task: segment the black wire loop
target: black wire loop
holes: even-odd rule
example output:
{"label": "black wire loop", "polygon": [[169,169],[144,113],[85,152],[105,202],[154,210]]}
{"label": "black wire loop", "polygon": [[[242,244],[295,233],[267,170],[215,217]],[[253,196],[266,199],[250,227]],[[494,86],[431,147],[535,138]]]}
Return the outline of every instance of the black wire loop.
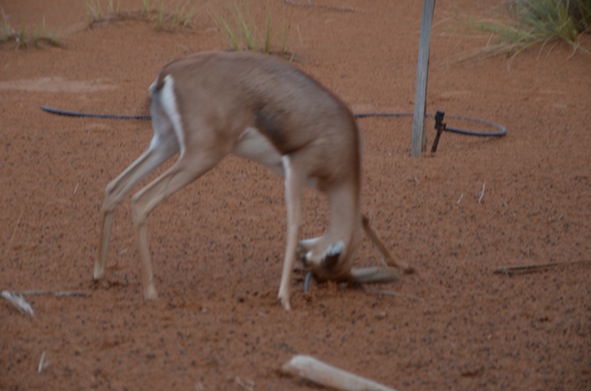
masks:
{"label": "black wire loop", "polygon": [[[445,131],[462,135],[482,137],[504,137],[507,133],[506,127],[496,123],[479,119],[462,116],[458,116],[448,115],[447,118],[451,119],[464,121],[492,127],[498,130],[494,132],[480,132],[455,128],[448,126],[445,127],[444,131]],[[403,117],[412,117],[412,113],[387,113],[384,112],[380,113],[364,113],[354,114],[355,117],[360,119],[372,117],[394,117],[398,118]],[[435,114],[426,114],[427,118],[435,118]]]}
{"label": "black wire loop", "polygon": [[[505,136],[507,132],[505,127],[496,123],[475,118],[460,116],[447,116],[447,118],[480,124],[496,128],[499,131],[493,132],[479,132],[446,126],[444,130],[453,133],[464,135],[482,137],[501,137]],[[40,106],[41,110],[54,114],[73,117],[99,118],[104,119],[127,120],[149,120],[152,118],[148,115],[120,115],[80,112],[64,110],[46,106]],[[373,117],[382,117],[391,118],[412,117],[413,115],[409,113],[390,113],[383,112],[379,113],[358,113],[353,115],[359,119]],[[436,118],[434,114],[427,114],[426,117]]]}

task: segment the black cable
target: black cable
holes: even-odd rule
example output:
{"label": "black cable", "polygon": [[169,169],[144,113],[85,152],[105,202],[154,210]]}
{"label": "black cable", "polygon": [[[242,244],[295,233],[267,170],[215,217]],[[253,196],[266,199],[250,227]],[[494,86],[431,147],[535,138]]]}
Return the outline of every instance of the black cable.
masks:
{"label": "black cable", "polygon": [[92,113],[69,111],[55,108],[47,106],[40,106],[41,110],[54,114],[73,117],[98,118],[105,119],[128,120],[151,120],[151,117],[148,115],[120,115],[106,114]]}
{"label": "black cable", "polygon": [[[479,132],[455,128],[446,126],[444,130],[450,132],[463,135],[482,137],[501,137],[505,136],[507,132],[505,127],[496,123],[479,119],[461,116],[446,116],[448,118],[470,122],[493,127],[499,130],[496,132]],[[119,115],[92,113],[69,111],[41,105],[41,109],[49,113],[66,116],[75,117],[96,118],[122,120],[149,120],[152,118],[148,115]],[[360,119],[372,117],[413,117],[411,113],[383,113],[362,113],[354,114],[355,117]],[[434,115],[428,113],[427,117],[434,117]]]}
{"label": "black cable", "polygon": [[[505,136],[507,132],[505,127],[499,124],[492,122],[474,118],[459,116],[448,115],[447,118],[465,121],[493,127],[499,130],[496,132],[479,132],[446,126],[444,130],[453,133],[464,135],[482,137],[501,137]],[[357,118],[380,117],[413,117],[413,114],[407,113],[361,113],[353,115]],[[431,114],[427,114],[426,117],[435,118],[435,115]]]}

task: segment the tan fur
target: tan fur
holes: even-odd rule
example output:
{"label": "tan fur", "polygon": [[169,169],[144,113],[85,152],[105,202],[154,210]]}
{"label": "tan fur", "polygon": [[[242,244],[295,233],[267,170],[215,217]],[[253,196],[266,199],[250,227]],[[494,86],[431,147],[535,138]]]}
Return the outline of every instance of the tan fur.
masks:
{"label": "tan fur", "polygon": [[[132,187],[166,160],[180,152],[178,161],[164,173],[132,197],[133,216],[140,252],[145,299],[156,298],[147,234],[146,218],[154,207],[171,194],[195,180],[232,153],[260,162],[275,171],[286,176],[286,195],[288,218],[288,236],[282,276],[278,297],[285,308],[290,309],[290,277],[297,250],[311,269],[324,279],[375,281],[384,280],[384,274],[375,278],[375,273],[352,273],[352,260],[359,241],[362,224],[360,201],[361,160],[359,132],[353,114],[337,97],[311,78],[289,64],[266,55],[249,52],[207,52],[171,62],[162,69],[151,88],[151,109],[154,137],[150,146],[135,162],[107,186],[103,207],[103,220],[98,257],[94,271],[94,279],[104,277],[110,230],[115,209]],[[316,240],[296,242],[300,223],[301,196],[305,184],[312,184],[327,195],[330,209],[330,222],[323,236]],[[343,245],[342,251],[332,257],[330,264],[325,263],[326,251],[340,241]]]}

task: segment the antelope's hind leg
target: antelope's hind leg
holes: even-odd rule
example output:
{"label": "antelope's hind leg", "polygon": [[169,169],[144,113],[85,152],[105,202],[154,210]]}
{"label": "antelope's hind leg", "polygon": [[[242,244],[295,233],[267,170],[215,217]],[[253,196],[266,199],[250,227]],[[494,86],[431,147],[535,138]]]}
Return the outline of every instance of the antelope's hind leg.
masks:
{"label": "antelope's hind leg", "polygon": [[401,269],[404,273],[409,274],[413,273],[414,269],[406,262],[400,260],[396,260],[392,257],[390,253],[383,243],[369,224],[369,220],[366,216],[362,216],[362,224],[365,232],[375,247],[381,254],[383,263],[387,266],[395,267]]}
{"label": "antelope's hind leg", "polygon": [[116,209],[121,202],[132,189],[138,183],[164,162],[177,153],[179,149],[178,143],[170,122],[163,116],[153,112],[153,121],[154,135],[150,145],[141,155],[116,178],[107,185],[105,191],[105,195],[102,207],[102,219],[101,230],[98,253],[98,257],[95,263],[93,275],[93,280],[101,280],[105,275],[110,233],[114,215]]}
{"label": "antelope's hind leg", "polygon": [[157,294],[153,280],[153,272],[148,239],[147,218],[151,211],[161,202],[169,196],[197,179],[216,165],[226,154],[225,152],[211,153],[212,149],[198,147],[188,153],[181,155],[178,161],[160,176],[132,197],[132,214],[137,237],[142,269],[142,282],[144,290],[144,296],[146,300],[157,299]]}

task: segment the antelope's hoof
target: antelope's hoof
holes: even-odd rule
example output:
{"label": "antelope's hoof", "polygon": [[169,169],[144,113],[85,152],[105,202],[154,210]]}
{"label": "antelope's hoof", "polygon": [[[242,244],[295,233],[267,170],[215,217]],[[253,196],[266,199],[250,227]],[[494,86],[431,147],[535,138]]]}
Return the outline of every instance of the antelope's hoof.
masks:
{"label": "antelope's hoof", "polygon": [[152,285],[146,288],[144,292],[144,299],[147,301],[152,301],[158,299],[158,295],[156,290],[154,286]]}
{"label": "antelope's hoof", "polygon": [[291,307],[289,298],[287,298],[279,296],[278,299],[285,310],[287,311],[291,310]]}
{"label": "antelope's hoof", "polygon": [[296,259],[298,259],[304,269],[308,269],[309,267],[307,256],[308,250],[303,245],[299,244],[296,248],[295,253]]}
{"label": "antelope's hoof", "polygon": [[411,266],[406,266],[402,269],[404,273],[405,274],[413,274],[417,271]]}
{"label": "antelope's hoof", "polygon": [[105,274],[105,269],[99,266],[100,265],[95,265],[93,273],[93,277],[92,277],[94,281],[98,281],[104,278],[106,273]]}

